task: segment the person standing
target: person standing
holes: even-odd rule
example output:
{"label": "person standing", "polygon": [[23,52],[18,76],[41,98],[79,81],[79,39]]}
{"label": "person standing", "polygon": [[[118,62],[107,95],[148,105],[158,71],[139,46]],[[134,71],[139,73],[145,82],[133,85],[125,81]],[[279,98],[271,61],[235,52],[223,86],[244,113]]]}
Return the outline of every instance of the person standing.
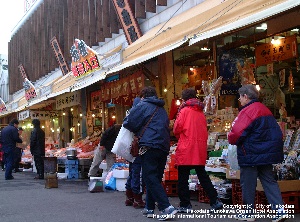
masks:
{"label": "person standing", "polygon": [[[237,156],[240,169],[240,179],[242,190],[242,196],[243,204],[249,206],[253,209],[255,206],[255,194],[257,182],[257,178],[259,178],[261,182],[268,201],[274,211],[275,209],[278,214],[271,220],[274,222],[283,221],[285,215],[283,209],[277,209],[276,206],[283,206],[283,202],[280,190],[274,174],[272,164],[282,163],[283,159],[283,137],[282,132],[272,113],[265,105],[258,101],[259,93],[254,85],[243,85],[238,91],[240,96],[239,99],[241,106],[239,114],[233,122],[232,127],[228,135],[228,140],[230,144],[237,145]],[[244,215],[237,215],[235,219],[246,221],[254,221],[255,219],[251,213]]]}
{"label": "person standing", "polygon": [[[14,170],[15,174],[17,172],[22,172],[19,169],[19,164],[21,161],[22,154],[24,146],[23,143],[18,143],[17,142],[16,147],[14,151]],[[23,129],[22,127],[18,127],[19,138],[20,137],[23,141],[22,137]]]}
{"label": "person standing", "polygon": [[175,154],[175,164],[178,169],[178,194],[180,201],[180,205],[178,209],[179,212],[185,213],[193,208],[190,201],[190,194],[188,182],[191,169],[195,169],[199,181],[209,198],[212,210],[218,210],[223,208],[223,204],[218,198],[217,192],[205,170],[205,166],[207,157],[207,143],[208,135],[206,118],[203,112],[204,104],[197,99],[195,90],[190,88],[183,90],[182,95],[183,102],[179,109],[173,128],[174,135],[178,138],[178,143]]}
{"label": "person standing", "polygon": [[31,132],[30,143],[30,151],[34,158],[35,164],[37,170],[37,174],[39,174],[33,179],[44,179],[44,159],[43,159],[45,155],[45,132],[41,129],[40,125],[40,121],[38,119],[34,119],[33,118],[32,123],[34,127],[33,131]]}
{"label": "person standing", "polygon": [[[126,188],[126,198],[125,205],[128,206],[132,206],[136,208],[143,208],[145,207],[145,203],[142,198],[144,189],[143,188],[143,184],[141,176],[142,161],[141,156],[137,156],[132,163],[130,161],[129,164],[129,175],[125,186]],[[136,97],[133,102],[133,107],[137,105],[140,101],[140,97]]]}
{"label": "person standing", "polygon": [[143,134],[139,141],[140,150],[144,151],[141,157],[142,161],[142,176],[146,186],[146,206],[143,212],[143,216],[152,217],[154,216],[155,202],[158,202],[158,209],[162,212],[158,220],[166,220],[173,217],[178,211],[171,205],[169,201],[166,193],[161,183],[166,163],[170,148],[170,142],[169,121],[168,116],[163,106],[164,106],[165,102],[157,97],[156,91],[154,87],[145,87],[140,93],[141,101],[134,107],[130,111],[129,115],[125,117],[123,124],[124,127],[139,137],[143,131]]}
{"label": "person standing", "polygon": [[22,141],[19,135],[17,127],[18,129],[19,122],[17,119],[13,119],[8,126],[5,127],[1,132],[1,137],[2,149],[4,153],[5,161],[5,179],[7,180],[11,180],[15,178],[12,176],[12,172],[14,163],[14,151],[16,147],[16,143],[22,143]]}

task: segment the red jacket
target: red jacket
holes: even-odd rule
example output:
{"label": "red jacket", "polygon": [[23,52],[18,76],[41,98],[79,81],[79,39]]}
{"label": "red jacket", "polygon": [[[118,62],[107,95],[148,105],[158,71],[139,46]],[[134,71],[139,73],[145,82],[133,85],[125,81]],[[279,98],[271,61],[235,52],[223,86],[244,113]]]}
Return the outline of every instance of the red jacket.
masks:
{"label": "red jacket", "polygon": [[206,118],[203,112],[203,108],[201,106],[197,106],[196,107],[194,103],[193,106],[186,105],[185,107],[181,109],[174,124],[173,133],[174,131],[175,136],[179,139],[178,144],[176,151],[175,158],[176,162],[175,165],[205,165],[207,157],[207,141],[208,137],[207,126]]}

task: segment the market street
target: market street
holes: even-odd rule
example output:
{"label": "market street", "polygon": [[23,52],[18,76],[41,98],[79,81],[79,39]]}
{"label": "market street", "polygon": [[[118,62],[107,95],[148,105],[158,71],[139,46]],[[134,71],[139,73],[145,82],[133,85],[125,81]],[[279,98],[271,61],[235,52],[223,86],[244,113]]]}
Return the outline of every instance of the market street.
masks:
{"label": "market street", "polygon": [[[150,219],[142,216],[140,209],[136,209],[124,206],[125,193],[117,191],[109,191],[98,193],[91,193],[88,191],[87,180],[59,180],[59,188],[45,189],[45,181],[32,179],[35,175],[31,172],[14,173],[15,180],[4,180],[4,172],[0,171],[0,222],[58,222],[107,221],[122,221],[126,222],[139,221],[153,221],[158,219]],[[221,214],[207,215],[206,217],[218,217],[225,216],[221,219],[211,218],[202,218],[206,215],[202,213],[204,209],[209,209],[209,205],[193,200],[193,210],[199,210],[194,214],[177,214],[172,221],[224,221],[237,221]],[[176,196],[169,199],[174,206],[178,206],[179,200]],[[294,219],[286,220],[292,222],[300,221],[300,214],[296,214]],[[258,219],[255,221],[272,221],[269,219]]]}

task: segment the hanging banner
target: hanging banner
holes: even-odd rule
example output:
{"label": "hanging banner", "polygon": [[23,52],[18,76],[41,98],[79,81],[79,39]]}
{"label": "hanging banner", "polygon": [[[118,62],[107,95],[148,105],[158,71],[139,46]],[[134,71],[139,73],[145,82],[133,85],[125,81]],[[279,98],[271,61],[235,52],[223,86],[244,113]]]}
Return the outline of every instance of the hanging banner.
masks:
{"label": "hanging banner", "polygon": [[97,53],[89,47],[86,44],[83,40],[75,39],[74,43],[70,50],[70,51],[72,58],[72,72],[74,76],[74,77],[79,78],[85,76],[90,73],[95,71],[98,70],[102,69],[102,65],[99,63],[100,59],[98,57]]}
{"label": "hanging banner", "polygon": [[6,111],[7,111],[7,109],[5,103],[2,99],[1,97],[0,99],[0,113]]}
{"label": "hanging banner", "polygon": [[24,82],[23,81],[23,86],[25,90],[25,97],[27,101],[28,101],[36,97],[37,96],[36,91],[34,86],[31,82],[27,77],[27,75],[24,68],[22,64],[21,63],[18,67],[19,70],[21,75],[22,75]]}
{"label": "hanging banner", "polygon": [[76,92],[72,92],[61,95],[56,97],[56,110],[61,110],[68,107],[74,106],[80,104],[80,91],[74,91]]}
{"label": "hanging banner", "polygon": [[68,73],[69,73],[69,68],[65,59],[62,52],[59,44],[56,37],[54,36],[50,41],[50,43],[55,54],[55,56],[62,72],[64,76],[65,75]]}
{"label": "hanging banner", "polygon": [[30,111],[28,110],[24,110],[26,111],[23,111],[19,113],[18,114],[18,120],[21,121],[19,120],[24,120],[30,117]]}
{"label": "hanging banner", "polygon": [[286,60],[292,58],[297,58],[298,56],[297,41],[296,35],[295,35],[284,38],[271,41],[274,43],[269,43],[258,45],[255,48],[256,67],[263,65],[270,64],[275,61],[281,61]]}
{"label": "hanging banner", "polygon": [[214,76],[214,66],[212,65],[208,65],[203,67],[197,68],[193,68],[193,69],[188,71],[188,75],[189,87],[200,85],[202,84],[202,80],[208,80]]}
{"label": "hanging banner", "polygon": [[102,108],[101,95],[101,90],[96,91],[92,92],[91,93],[91,97],[90,95],[91,101],[91,106],[90,108],[91,110],[100,109]]}

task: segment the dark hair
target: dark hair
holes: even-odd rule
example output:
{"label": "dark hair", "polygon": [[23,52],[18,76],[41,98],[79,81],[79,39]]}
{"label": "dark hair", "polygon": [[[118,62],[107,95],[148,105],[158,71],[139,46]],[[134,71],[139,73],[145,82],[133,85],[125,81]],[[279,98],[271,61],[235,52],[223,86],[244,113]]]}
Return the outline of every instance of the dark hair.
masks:
{"label": "dark hair", "polygon": [[23,131],[23,128],[22,127],[18,127],[19,132],[20,130]]}
{"label": "dark hair", "polygon": [[35,127],[40,126],[40,121],[37,119],[33,119],[32,122],[33,126]]}
{"label": "dark hair", "polygon": [[12,119],[10,123],[12,125],[17,124],[18,126],[19,122],[17,119]]}
{"label": "dark hair", "polygon": [[140,95],[140,97],[144,97],[143,98],[155,96],[157,97],[156,89],[155,88],[151,86],[146,86],[148,87],[145,87],[141,90]]}
{"label": "dark hair", "polygon": [[192,89],[193,88],[189,88],[182,91],[182,99],[186,101],[193,98],[197,98],[196,95],[196,90]]}

